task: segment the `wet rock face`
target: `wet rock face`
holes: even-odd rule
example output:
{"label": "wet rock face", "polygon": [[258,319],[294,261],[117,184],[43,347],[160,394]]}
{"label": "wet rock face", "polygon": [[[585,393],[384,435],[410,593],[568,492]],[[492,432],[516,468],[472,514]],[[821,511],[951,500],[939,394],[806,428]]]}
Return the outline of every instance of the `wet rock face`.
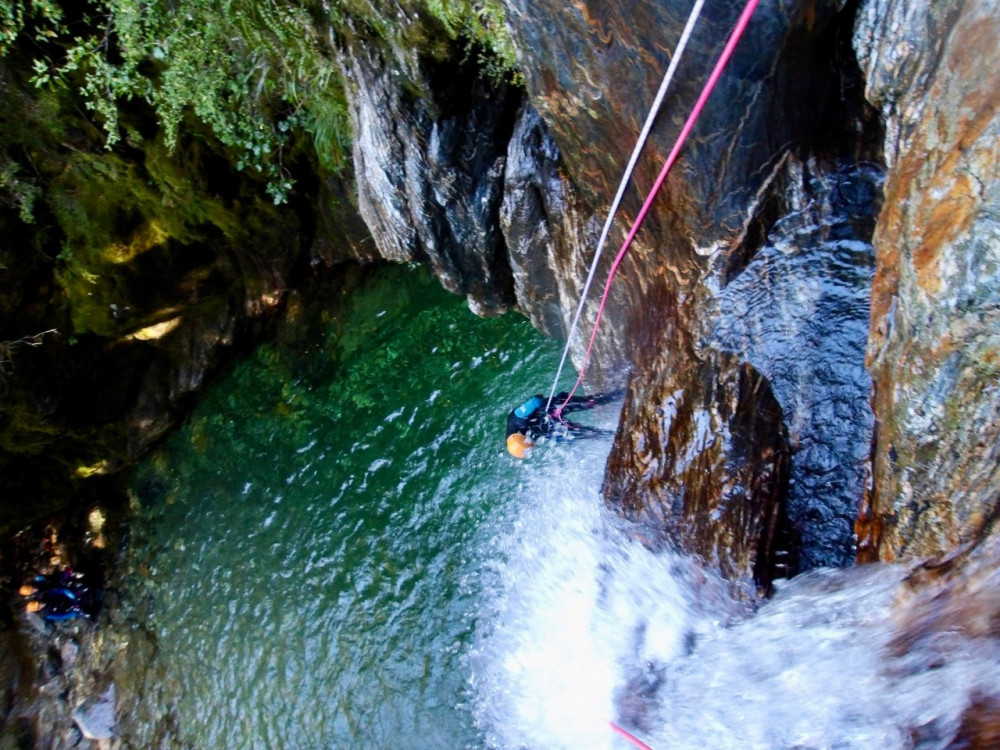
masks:
{"label": "wet rock face", "polygon": [[543,120],[529,104],[520,110],[508,148],[500,217],[514,279],[514,291],[520,307],[538,329],[555,338],[565,337],[567,327],[564,321],[565,311],[572,309],[580,289],[574,283],[583,260],[579,251],[596,239],[586,208],[582,206],[574,188],[560,173],[560,152]]}
{"label": "wet rock face", "polygon": [[[703,257],[715,253],[718,265],[737,273],[760,244],[760,226],[766,223],[768,188],[788,149],[823,146],[842,126],[863,132],[855,107],[839,105],[844,94],[860,99],[849,76],[830,75],[831,60],[841,53],[840,26],[850,23],[852,10],[839,3],[817,3],[799,16],[765,3],[756,13],[749,32],[736,53],[673,172],[631,248],[612,287],[597,339],[590,375],[596,388],[621,380],[624,362],[641,360],[645,348],[658,345],[664,321],[678,312],[658,307],[666,296],[682,301],[680,314],[695,322],[703,313],[688,295],[706,270]],[[508,236],[519,305],[543,331],[558,334],[557,320],[567,330],[596,246],[596,238],[620,176],[686,19],[687,9],[674,4],[632,2],[559,4],[528,0],[507,3],[507,17],[527,83],[528,97],[541,116],[550,146],[517,150],[514,138],[506,176],[504,217],[517,217],[527,242]],[[637,169],[634,184],[646,189],[656,174],[743,6],[735,1],[706,8]],[[613,228],[581,321],[582,333],[571,339],[572,360],[580,366],[608,268],[643,197],[634,187],[627,192],[619,220]],[[514,155],[544,152],[544,158],[520,170]],[[517,186],[532,165],[537,176],[525,191]],[[533,213],[543,230],[533,233],[527,225]],[[559,153],[559,181],[550,162],[553,153]]]}
{"label": "wet rock face", "polygon": [[[582,362],[597,311],[594,305],[584,310],[573,336],[569,335],[580,299],[583,294],[600,233],[602,219],[597,216],[565,173],[560,152],[547,125],[531,104],[525,104],[519,113],[507,152],[500,220],[514,281],[514,290],[518,307],[538,329],[558,340],[570,339],[570,353],[575,362]],[[618,387],[622,382],[623,351],[619,343],[624,335],[623,297],[616,295],[610,298],[607,316],[595,340],[589,382],[599,389]],[[610,257],[605,257],[589,293],[592,300],[598,296]]]}
{"label": "wet rock face", "polygon": [[[870,268],[871,207],[865,221],[830,220],[830,186],[814,212],[807,206],[822,190],[808,182],[837,183],[838,164],[877,156],[880,134],[861,95],[860,78],[848,46],[855,8],[850,4],[821,2],[791,9],[762,2],[617,276],[602,326],[609,332],[602,359],[617,350],[632,364],[631,395],[608,466],[608,500],[645,520],[688,549],[698,549],[736,580],[752,581],[754,543],[750,538],[767,524],[741,526],[734,516],[689,511],[717,507],[720,488],[769,472],[760,456],[741,453],[712,464],[718,486],[688,478],[682,510],[662,464],[650,476],[646,459],[653,446],[671,444],[654,410],[667,395],[716,392],[704,384],[722,349],[732,358],[730,372],[746,365],[771,388],[785,423],[772,425],[775,434],[789,434],[791,455],[788,512],[804,567],[851,561],[853,524],[865,477],[872,422],[863,357]],[[527,81],[528,94],[561,151],[565,171],[580,197],[598,208],[608,203],[686,18],[687,7],[640,2],[578,3],[569,8],[532,0],[510,2],[509,21]],[[636,184],[645,188],[652,182],[744,4],[733,1],[706,8],[637,171]],[[609,244],[613,257],[643,196],[631,190]],[[738,539],[736,561],[720,561],[721,539]],[[862,192],[855,202],[878,201],[876,189]],[[811,237],[803,238],[810,222],[817,224]],[[774,282],[773,297],[759,287]],[[784,216],[785,228],[768,235]],[[599,286],[587,313],[593,317]],[[825,241],[842,245],[818,250]],[[818,310],[830,317],[813,322]],[[716,417],[719,431],[729,420]]]}
{"label": "wet rock face", "polygon": [[708,562],[732,582],[735,595],[751,601],[767,593],[774,578],[793,574],[784,504],[789,464],[788,445],[780,407],[765,378],[735,356],[716,352],[706,353],[696,378],[660,383],[651,389],[634,384],[622,419],[652,424],[653,430],[619,436],[604,493],[630,517],[660,531],[665,541]]}
{"label": "wet rock face", "polygon": [[885,187],[885,203],[874,238],[877,267],[873,290],[868,365],[875,383],[874,400],[877,429],[873,487],[858,525],[864,559],[919,556],[937,553],[979,537],[1000,509],[1000,223],[1000,69],[983,63],[1000,55],[1000,5],[995,1],[947,2],[925,5],[873,0],[862,7],[855,42],[868,82],[867,97],[880,108],[887,124],[885,149],[890,168]]}
{"label": "wet rock face", "polygon": [[[780,505],[804,566],[847,564],[852,560],[853,522],[867,473],[872,424],[863,354],[871,264],[871,210],[877,202],[877,176],[837,177],[843,165],[878,155],[882,135],[869,115],[849,41],[856,4],[831,1],[797,6],[762,3],[611,288],[587,384],[600,389],[622,379],[622,363],[630,363],[634,409],[626,410],[607,474],[610,497],[689,549],[703,552],[748,590],[769,580],[757,542],[772,541],[770,512]],[[527,103],[506,121],[513,99],[503,90],[486,91],[481,82],[452,82],[450,92],[464,91],[464,106],[445,105],[429,62],[352,43],[344,67],[351,79],[360,211],[371,230],[380,256],[395,260],[428,260],[447,288],[467,295],[474,311],[498,311],[515,302],[541,331],[565,339],[581,293],[606,209],[686,19],[686,6],[634,1],[563,4],[532,0],[506,2],[507,20],[526,82]],[[681,508],[674,500],[681,485],[663,464],[652,482],[637,444],[679,446],[691,438],[662,425],[653,404],[638,404],[638,394],[686,394],[708,412],[721,432],[746,419],[770,457],[728,448],[703,460],[718,474],[710,482],[688,479]],[[635,185],[651,184],[744,5],[736,0],[707,6],[636,172]],[[606,250],[570,352],[580,366],[608,268],[643,197],[632,188]],[[767,386],[785,421],[757,425],[758,413],[733,380],[744,367]],[[697,513],[721,507],[730,487],[752,485],[753,522],[732,513]],[[475,229],[465,246],[458,240],[470,224]],[[863,219],[831,216],[840,211],[864,214]],[[731,559],[726,557],[724,540],[736,540]],[[727,371],[709,375],[722,357]],[[776,468],[773,456],[791,454]],[[774,446],[788,435],[787,451]]]}
{"label": "wet rock face", "polygon": [[[643,2],[579,2],[569,6],[544,0],[514,0],[508,4],[508,17],[532,101],[553,130],[553,135],[563,151],[567,168],[593,205],[607,205],[615,191],[617,179],[628,157],[684,24],[688,9],[684,4]],[[664,115],[651,137],[654,156],[638,167],[639,184],[649,184],[688,110],[743,4],[729,1],[707,6],[690,44],[674,90],[664,105]],[[735,63],[742,75],[722,82],[719,95],[706,112],[707,132],[716,132],[724,140],[739,138],[735,130],[722,127],[729,114],[746,106],[752,90],[759,90],[775,55],[757,56],[752,40],[742,48]],[[787,20],[763,6],[754,36],[766,44],[787,25]],[[688,159],[722,176],[728,165],[718,163],[696,136]],[[632,211],[642,201],[632,196]]]}
{"label": "wet rock face", "polygon": [[[972,657],[982,663],[994,664],[1000,656],[1000,556],[1000,535],[994,533],[978,543],[969,543],[914,567],[897,594],[893,615],[893,636],[888,645],[888,652],[893,660],[890,669],[912,674],[939,669],[941,665]],[[992,748],[1000,746],[1000,698],[995,685],[982,684],[973,689],[956,727],[935,722],[912,728],[911,733],[917,746],[960,748]]]}
{"label": "wet rock face", "polygon": [[[842,98],[854,96],[852,79],[838,70],[842,31],[852,23],[853,8],[842,2],[822,0],[789,8],[779,3],[761,2],[690,138],[648,222],[657,253],[684,268],[693,248],[735,248],[771,171],[788,148],[828,146],[829,135],[855,122],[855,107],[842,105]],[[561,151],[567,174],[591,205],[601,212],[606,210],[682,31],[690,5],[641,1],[555,3],[544,0],[509,0],[507,18],[527,84],[529,98],[547,124]],[[637,166],[635,183],[642,189],[629,191],[624,204],[626,216],[634,216],[717,59],[745,3],[739,0],[706,4],[651,134],[646,155]]]}
{"label": "wet rock face", "polygon": [[354,164],[357,181],[359,211],[371,231],[375,246],[361,260],[380,256],[393,261],[426,261],[449,290],[466,296],[473,311],[482,314],[499,314],[513,303],[511,280],[498,219],[505,153],[519,99],[516,92],[486,82],[472,64],[418,59],[405,66],[373,46],[358,40],[347,49],[344,60],[354,132]]}
{"label": "wet rock face", "polygon": [[850,565],[854,558],[853,525],[870,470],[870,451],[874,422],[869,402],[872,381],[863,365],[869,318],[869,299],[874,260],[869,238],[880,203],[881,170],[872,166],[805,164],[789,159],[783,177],[783,194],[791,207],[769,230],[767,241],[741,273],[717,293],[705,341],[713,347],[740,354],[768,379],[784,414],[791,447],[791,470],[787,503],[789,519],[797,537],[803,569],[826,565]]}

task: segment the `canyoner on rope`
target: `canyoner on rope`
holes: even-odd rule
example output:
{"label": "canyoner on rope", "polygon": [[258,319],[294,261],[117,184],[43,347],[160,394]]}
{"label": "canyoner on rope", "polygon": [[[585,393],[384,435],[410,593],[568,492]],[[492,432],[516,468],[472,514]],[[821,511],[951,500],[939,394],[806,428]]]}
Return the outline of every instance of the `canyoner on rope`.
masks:
{"label": "canyoner on rope", "polygon": [[562,413],[588,410],[611,401],[621,395],[616,393],[587,396],[570,396],[565,392],[558,395],[560,399],[566,398],[560,413],[556,414],[541,394],[536,394],[508,414],[506,429],[506,444],[508,452],[516,458],[525,458],[537,440],[544,437],[560,442],[577,439],[613,435],[610,431],[570,421],[563,418]]}
{"label": "canyoner on rope", "polygon": [[[544,434],[562,439],[567,436],[580,437],[610,433],[563,420],[563,413],[591,407],[581,405],[592,402],[596,405],[611,399],[605,396],[581,397],[573,395],[583,377],[583,370],[572,392],[563,392],[556,395],[556,388],[568,355],[573,335],[577,329],[596,270],[613,221],[639,157],[682,56],[705,1],[696,0],[636,143],[605,221],[580,299],[567,338],[548,398],[544,402],[541,395],[534,396],[509,414],[507,420],[506,444],[508,452],[518,458],[524,458],[534,445],[534,441]],[[559,404],[553,409],[553,400]]]}
{"label": "canyoner on rope", "polygon": [[[570,404],[586,373],[590,360],[599,326],[614,277],[645,217],[670,171],[749,22],[760,0],[748,0],[723,50],[668,155],[609,270],[591,334],[578,377],[570,390],[555,396],[555,391],[595,272],[603,245],[639,153],[645,142],[650,127],[663,98],[658,94],[624,175],[606,222],[577,310],[569,331],[563,353],[546,407],[557,419],[565,407]],[[661,86],[661,93],[665,92],[694,24],[701,10],[702,0],[694,6],[671,64]],[[553,401],[562,402],[552,410]]]}

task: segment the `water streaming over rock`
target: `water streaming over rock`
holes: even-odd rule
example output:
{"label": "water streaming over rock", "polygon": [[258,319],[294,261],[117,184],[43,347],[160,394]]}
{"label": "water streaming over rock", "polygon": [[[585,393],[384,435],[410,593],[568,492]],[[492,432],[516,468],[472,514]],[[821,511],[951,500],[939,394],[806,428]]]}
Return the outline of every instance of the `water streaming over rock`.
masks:
{"label": "water streaming over rock", "polygon": [[533,747],[598,748],[618,747],[607,722],[635,708],[635,696],[618,694],[648,680],[648,666],[663,664],[682,653],[694,632],[712,628],[710,620],[697,616],[685,575],[687,563],[674,555],[649,553],[604,507],[598,495],[608,444],[590,444],[568,455],[549,455],[527,469],[521,491],[524,497],[513,520],[489,545],[495,585],[491,587],[470,664],[480,723],[487,728],[491,746],[501,748]]}
{"label": "water streaming over rock", "polygon": [[738,353],[767,378],[782,409],[793,451],[787,511],[797,536],[802,568],[851,565],[854,555],[851,544],[854,521],[867,476],[874,420],[870,406],[871,380],[864,366],[874,255],[869,241],[878,207],[882,173],[875,166],[842,165],[836,168],[793,163],[791,186],[787,195],[791,208],[770,230],[767,243],[742,272],[718,293],[717,314],[707,339],[712,346]]}

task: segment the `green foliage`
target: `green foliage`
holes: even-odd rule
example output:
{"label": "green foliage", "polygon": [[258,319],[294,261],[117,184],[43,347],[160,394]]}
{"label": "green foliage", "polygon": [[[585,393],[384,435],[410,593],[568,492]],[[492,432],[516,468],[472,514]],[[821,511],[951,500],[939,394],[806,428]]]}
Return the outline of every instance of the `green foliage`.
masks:
{"label": "green foliage", "polygon": [[[168,147],[174,148],[189,116],[200,122],[232,153],[233,164],[265,178],[275,203],[284,202],[293,184],[283,161],[298,132],[310,136],[321,165],[335,173],[345,166],[351,143],[350,121],[337,56],[338,43],[360,35],[406,49],[415,42],[433,49],[435,33],[452,41],[465,40],[466,49],[478,51],[482,68],[497,79],[514,71],[514,57],[499,0],[410,0],[410,4],[377,0],[297,0],[87,0],[86,11],[70,25],[55,0],[0,0],[0,56],[6,55],[20,35],[29,37],[34,50],[32,83],[39,88],[66,86],[79,92],[105,132],[107,147],[112,147],[122,138],[121,105],[129,101],[145,101],[155,112]],[[440,27],[436,32],[425,28],[420,19],[433,19]]]}
{"label": "green foliage", "polygon": [[62,10],[57,3],[50,0],[0,0],[0,57],[5,56],[21,33],[29,26],[34,26],[34,36],[41,39],[52,39],[66,33],[66,29],[62,22],[63,18]]}
{"label": "green foliage", "polygon": [[[320,151],[326,165],[335,170],[342,163],[348,144],[345,127],[328,125],[331,116],[347,119],[336,63],[318,37],[318,31],[306,9],[298,5],[250,0],[184,0],[170,5],[157,0],[104,0],[101,4],[110,29],[107,39],[80,43],[70,50],[63,72],[83,71],[82,90],[89,106],[102,119],[110,146],[118,139],[117,107],[121,100],[143,99],[154,108],[168,144],[172,149],[188,112],[211,129],[214,136],[232,151],[236,166],[265,176],[276,204],[285,200],[292,184],[283,165],[283,151],[294,128],[313,126],[325,138],[335,138]],[[111,56],[104,49],[112,42],[117,54]]]}
{"label": "green foliage", "polygon": [[34,222],[34,204],[39,194],[40,190],[35,181],[21,176],[19,166],[8,158],[5,153],[0,152],[0,194],[6,198],[6,202],[17,210],[20,220],[29,225]]}
{"label": "green foliage", "polygon": [[425,10],[442,24],[452,37],[465,39],[470,46],[480,49],[478,62],[485,73],[497,81],[507,77],[516,83],[522,83],[522,79],[516,74],[516,57],[512,42],[506,30],[502,4],[497,0],[424,0]]}

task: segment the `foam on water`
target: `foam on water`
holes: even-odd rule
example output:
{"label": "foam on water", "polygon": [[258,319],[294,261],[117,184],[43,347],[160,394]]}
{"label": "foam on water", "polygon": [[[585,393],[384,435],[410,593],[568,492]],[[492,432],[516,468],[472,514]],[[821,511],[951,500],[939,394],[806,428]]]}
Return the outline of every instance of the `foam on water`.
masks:
{"label": "foam on water", "polygon": [[629,537],[624,527],[603,506],[599,492],[610,440],[591,440],[547,449],[523,465],[517,514],[489,545],[495,580],[470,660],[471,682],[477,698],[477,716],[495,747],[620,748],[622,740],[609,730],[609,722],[619,717],[619,692],[652,664],[665,663],[680,654],[692,630],[705,630],[709,622],[691,615],[690,596],[679,573],[684,561],[670,554],[653,554]]}
{"label": "foam on water", "polygon": [[816,570],[781,585],[775,597],[752,615],[721,594],[718,581],[697,573],[695,561],[643,547],[602,504],[599,491],[607,445],[595,441],[548,453],[524,468],[520,492],[532,501],[517,504],[520,510],[492,545],[496,584],[469,660],[478,720],[494,748],[627,748],[633,745],[609,729],[609,721],[621,723],[656,750],[694,748],[770,750],[776,748],[911,748],[916,727],[941,740],[920,746],[944,748],[957,729],[961,714],[978,689],[990,695],[1000,690],[1000,649],[995,644],[952,637],[944,648],[917,649],[903,656],[892,656],[893,612],[907,567],[888,565]]}

